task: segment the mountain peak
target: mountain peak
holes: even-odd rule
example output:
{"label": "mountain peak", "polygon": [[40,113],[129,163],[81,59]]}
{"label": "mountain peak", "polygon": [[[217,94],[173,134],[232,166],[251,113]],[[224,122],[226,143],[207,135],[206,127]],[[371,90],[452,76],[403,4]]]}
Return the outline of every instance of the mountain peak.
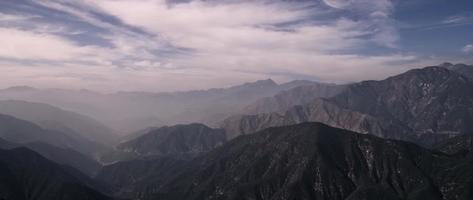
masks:
{"label": "mountain peak", "polygon": [[233,88],[245,88],[262,87],[273,87],[279,85],[271,79],[265,79],[263,80],[259,80],[252,82],[247,82],[241,85],[232,87]]}
{"label": "mountain peak", "polygon": [[453,64],[449,62],[445,62],[437,66],[442,67],[446,67],[447,68],[453,66]]}
{"label": "mountain peak", "polygon": [[442,76],[448,76],[451,74],[455,74],[450,70],[444,67],[434,66],[424,67],[426,68],[413,69],[408,71],[402,74],[400,74],[394,77],[415,77],[422,76],[434,78]]}
{"label": "mountain peak", "polygon": [[277,85],[277,83],[271,79],[270,78],[268,79],[262,80],[258,80],[254,82],[248,84],[257,85]]}

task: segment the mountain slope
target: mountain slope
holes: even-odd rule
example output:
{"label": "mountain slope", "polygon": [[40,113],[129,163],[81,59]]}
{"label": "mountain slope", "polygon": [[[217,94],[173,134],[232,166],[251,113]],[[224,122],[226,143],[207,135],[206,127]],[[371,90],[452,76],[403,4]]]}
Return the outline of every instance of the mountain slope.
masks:
{"label": "mountain slope", "polygon": [[473,119],[473,83],[464,77],[444,68],[436,67],[429,67],[425,68],[412,70],[400,75],[392,77],[382,81],[367,81],[352,85],[347,90],[331,99],[331,101],[344,108],[347,108],[381,118],[396,120],[404,124],[413,129],[416,134],[432,133],[441,134],[459,134],[473,131],[473,124],[470,123]]}
{"label": "mountain slope", "polygon": [[185,168],[189,160],[177,158],[173,156],[159,156],[157,157],[150,157],[118,162],[104,166],[99,172],[96,177],[96,180],[106,183],[116,188],[115,195],[124,198],[133,198],[135,190],[136,192],[150,184],[161,184],[173,178]]}
{"label": "mountain slope", "polygon": [[223,130],[210,128],[202,124],[191,124],[187,125],[178,125],[169,127],[167,126],[152,130],[148,133],[130,141],[128,141],[118,145],[117,148],[129,152],[134,152],[140,155],[163,155],[196,154],[208,151],[223,143],[225,140],[225,136]]}
{"label": "mountain slope", "polygon": [[464,64],[457,64],[445,63],[439,66],[444,67],[448,69],[456,72],[461,74],[466,77],[472,80],[473,80],[473,66]]}
{"label": "mountain slope", "polygon": [[6,115],[0,114],[0,137],[10,142],[24,144],[35,142],[41,142],[64,148],[70,148],[89,156],[93,156],[97,152],[103,148],[99,145],[86,139],[76,135],[71,135],[59,131],[49,130],[44,129],[33,123]]}
{"label": "mountain slope", "polygon": [[382,137],[390,137],[384,134],[395,132],[401,137],[399,139],[413,140],[415,138],[409,138],[407,128],[397,124],[393,124],[374,117],[370,115],[342,108],[324,99],[315,99],[311,103],[301,106],[294,106],[284,112],[276,112],[253,115],[240,115],[228,118],[222,122],[222,126],[226,131],[227,137],[232,138],[242,134],[250,134],[271,127],[290,125],[297,124],[303,122],[320,122],[332,126],[354,131],[361,133],[370,134]]}
{"label": "mountain slope", "polygon": [[[453,71],[440,67],[427,67],[427,68],[411,70],[405,73],[380,81],[365,81],[349,85],[340,93],[330,98],[319,99],[305,105],[291,107],[283,114],[277,113],[236,116],[224,121],[223,126],[230,136],[254,132],[272,126],[285,125],[308,121],[316,121],[351,130],[390,138],[405,139],[429,145],[442,138],[447,138],[455,135],[473,133],[473,127],[473,102],[473,82]],[[281,117],[267,118],[271,116],[280,115]],[[244,121],[250,121],[255,124],[249,124]],[[352,116],[348,121],[346,116]]]}
{"label": "mountain slope", "polygon": [[85,199],[94,200],[105,200],[110,198],[94,190],[85,184],[81,182],[77,175],[72,175],[64,168],[42,157],[36,153],[26,148],[19,148],[10,150],[0,150],[0,199],[15,200],[81,200]]}
{"label": "mountain slope", "polygon": [[63,165],[68,165],[74,168],[91,177],[93,176],[100,170],[101,166],[98,162],[74,150],[70,149],[62,148],[54,146],[49,144],[38,142],[29,143],[24,145],[9,142],[0,138],[0,149],[4,149],[4,150],[17,148],[21,147],[25,147],[38,153],[42,156],[56,163]]}
{"label": "mountain slope", "polygon": [[116,137],[114,131],[97,121],[89,117],[76,113],[58,108],[50,105],[39,103],[35,103],[23,101],[11,100],[4,101],[0,101],[0,113],[12,116],[21,119],[35,123],[46,129],[55,130],[63,132],[71,132],[71,134],[79,134],[80,136],[92,141],[104,143],[109,143],[112,138]]}
{"label": "mountain slope", "polygon": [[448,154],[457,154],[464,155],[471,154],[473,160],[473,135],[461,135],[456,137],[455,137],[441,142],[435,145],[434,148]]}
{"label": "mountain slope", "polygon": [[38,153],[44,157],[59,164],[64,165],[68,165],[80,171],[84,174],[89,175],[87,176],[92,177],[102,168],[101,164],[94,160],[74,150],[70,149],[66,149],[43,143],[35,142],[36,143],[31,143],[24,145],[26,147]]}
{"label": "mountain slope", "polygon": [[473,199],[473,165],[456,158],[424,149],[411,143],[381,139],[373,136],[358,134],[317,123],[305,123],[292,126],[272,128],[253,134],[238,137],[213,151],[192,161],[178,176],[169,180],[156,180],[155,184],[149,183],[136,193],[142,199],[174,199],[189,200],[212,199],[263,199],[328,199],[332,200],[343,199],[355,200],[402,199]]}
{"label": "mountain slope", "polygon": [[102,161],[106,163],[114,162],[120,160],[127,160],[135,158],[151,156],[162,156],[185,157],[192,157],[205,152],[209,151],[222,144],[226,141],[224,131],[221,129],[213,129],[202,124],[193,123],[195,124],[168,126],[149,130],[149,132],[131,140],[123,142],[116,147],[117,151],[111,152],[102,156]]}

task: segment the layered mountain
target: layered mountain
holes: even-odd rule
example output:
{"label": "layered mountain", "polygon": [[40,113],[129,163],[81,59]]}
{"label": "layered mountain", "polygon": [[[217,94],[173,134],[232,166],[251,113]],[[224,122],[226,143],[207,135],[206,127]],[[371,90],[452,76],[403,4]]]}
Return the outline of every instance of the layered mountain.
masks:
{"label": "layered mountain", "polygon": [[88,199],[91,200],[104,200],[113,199],[92,188],[93,181],[81,173],[49,161],[38,154],[26,148],[17,148],[10,150],[0,150],[0,199],[11,200],[80,200]]}
{"label": "layered mountain", "polygon": [[226,131],[226,136],[229,138],[234,138],[240,135],[249,134],[271,127],[290,125],[306,122],[320,122],[332,126],[346,129],[361,133],[376,135],[382,137],[386,137],[390,136],[385,133],[391,133],[395,131],[401,137],[398,139],[412,140],[416,138],[410,137],[409,136],[408,128],[401,125],[390,123],[374,117],[370,115],[348,109],[342,108],[327,100],[323,99],[315,99],[310,104],[293,106],[284,112],[277,112],[265,113],[254,115],[238,115],[228,118],[223,121],[222,125]]}
{"label": "layered mountain", "polygon": [[101,169],[102,165],[96,161],[74,150],[70,149],[62,148],[54,146],[49,144],[37,142],[30,143],[24,144],[18,144],[10,142],[0,138],[0,149],[12,149],[21,147],[25,147],[38,153],[42,156],[56,163],[63,165],[68,165],[80,171],[87,176],[92,177]]}
{"label": "layered mountain", "polygon": [[272,96],[282,91],[300,86],[314,84],[313,82],[307,81],[294,81],[282,84],[278,84],[269,79],[244,84],[226,88],[218,88],[206,90],[200,90],[181,92],[163,92],[159,93],[147,92],[122,92],[106,94],[85,90],[39,89],[24,87],[16,87],[0,90],[0,99],[13,99],[50,104],[63,109],[90,116],[111,127],[124,133],[128,133],[151,126],[161,126],[167,124],[178,124],[199,122],[214,125],[223,118],[239,113],[244,107],[256,101],[261,98]]}
{"label": "layered mountain", "polygon": [[[179,199],[183,200],[218,199],[262,199],[329,199],[333,200],[342,199],[356,200],[401,199],[473,199],[473,164],[457,157],[422,148],[412,143],[382,139],[374,136],[356,133],[331,127],[318,123],[303,123],[291,126],[269,128],[257,133],[237,137],[214,150],[184,164],[171,161],[156,160],[152,161],[139,161],[134,164],[130,161],[123,165],[113,167],[115,177],[107,173],[99,175],[102,179],[123,187],[137,199]],[[140,171],[153,170],[156,176],[144,176]],[[145,166],[156,165],[151,168]]]}
{"label": "layered mountain", "polygon": [[59,147],[69,149],[67,148],[73,149],[85,155],[94,156],[98,151],[102,151],[103,147],[100,145],[74,134],[70,134],[54,130],[50,130],[44,129],[37,125],[28,121],[22,120],[11,116],[5,115],[0,114],[0,137],[8,141],[13,143],[24,144],[39,142],[45,143]]}
{"label": "layered mountain", "polygon": [[1,138],[0,139],[0,149],[10,149],[15,148],[20,146],[20,145],[7,141]]}
{"label": "layered mountain", "polygon": [[341,92],[333,97],[318,99],[306,105],[291,107],[284,112],[237,116],[232,117],[224,121],[222,126],[226,129],[230,137],[253,132],[272,126],[278,126],[308,121],[316,121],[326,123],[330,125],[356,131],[390,138],[403,139],[429,144],[434,143],[438,140],[460,134],[473,132],[473,124],[470,123],[473,119],[473,82],[460,74],[442,67],[428,67],[421,69],[415,69],[399,75],[391,77],[381,81],[365,81],[349,85]]}
{"label": "layered mountain", "polygon": [[129,141],[124,142],[116,146],[117,152],[113,152],[101,158],[105,162],[112,162],[118,160],[126,160],[132,158],[155,156],[189,157],[191,157],[211,150],[218,146],[222,145],[226,140],[224,130],[220,129],[213,129],[202,124],[193,123],[195,124],[169,126],[165,126],[157,129],[152,129],[147,133]]}
{"label": "layered mountain", "polygon": [[25,144],[24,146],[38,153],[49,160],[53,161],[56,163],[63,165],[68,165],[80,171],[84,174],[90,177],[95,176],[102,166],[99,162],[72,149],[62,148],[51,145],[44,143],[36,142],[34,143]]}
{"label": "layered mountain", "polygon": [[260,99],[253,103],[245,107],[243,112],[247,114],[255,114],[262,113],[277,112],[284,111],[294,106],[299,105],[303,105],[308,104],[312,102],[318,98],[327,98],[332,97],[338,94],[343,91],[346,87],[346,85],[340,85],[320,83],[313,83],[313,84],[301,86],[289,90],[285,90],[273,96]]}
{"label": "layered mountain", "polygon": [[35,123],[46,129],[55,130],[63,132],[69,132],[72,134],[77,134],[89,140],[104,143],[109,143],[111,139],[117,137],[114,131],[97,121],[87,116],[58,108],[47,104],[13,100],[6,100],[4,101],[0,101],[0,113],[12,116],[21,119]]}

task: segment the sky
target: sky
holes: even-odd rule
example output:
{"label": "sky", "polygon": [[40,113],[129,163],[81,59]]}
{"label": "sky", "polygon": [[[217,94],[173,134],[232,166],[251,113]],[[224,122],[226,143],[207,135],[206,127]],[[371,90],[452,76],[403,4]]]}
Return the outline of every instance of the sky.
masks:
{"label": "sky", "polygon": [[473,64],[473,1],[468,0],[259,0],[5,0],[0,1],[0,88],[22,85],[44,88],[57,88],[88,89],[102,91],[168,91],[202,89],[216,87],[224,87],[257,80],[270,78],[278,82],[304,79],[323,82],[344,83],[370,79],[378,80],[413,68],[439,64],[445,62]]}

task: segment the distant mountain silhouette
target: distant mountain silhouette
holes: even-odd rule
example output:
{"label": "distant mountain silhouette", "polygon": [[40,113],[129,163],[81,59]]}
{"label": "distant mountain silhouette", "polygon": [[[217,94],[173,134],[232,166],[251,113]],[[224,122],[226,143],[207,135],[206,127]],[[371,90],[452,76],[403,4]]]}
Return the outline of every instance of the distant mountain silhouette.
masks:
{"label": "distant mountain silhouette", "polygon": [[91,157],[99,151],[103,150],[102,146],[96,143],[90,141],[78,135],[66,133],[58,131],[44,129],[37,125],[27,121],[15,118],[11,116],[5,115],[0,114],[0,137],[12,143],[25,144],[36,142],[40,142],[50,144],[59,147],[66,148],[70,148],[82,153]]}
{"label": "distant mountain silhouette", "polygon": [[[279,84],[270,79],[266,79],[226,88],[217,88],[205,90],[199,90],[180,92],[162,92],[158,93],[148,92],[121,92],[106,94],[85,90],[43,89],[38,89],[26,87],[16,87],[0,90],[0,98],[5,100],[12,99],[34,102],[44,103],[67,110],[85,115],[90,116],[124,134],[134,132],[152,126],[162,126],[167,124],[200,123],[204,123],[208,125],[216,125],[221,119],[241,112],[244,107],[264,97],[270,97],[282,91],[296,87],[306,85],[316,84],[310,81],[292,81],[287,83]],[[104,131],[96,137],[103,136],[107,136],[106,131]],[[71,129],[78,128],[87,128],[85,127],[70,127]],[[95,127],[97,131],[99,127]]]}
{"label": "distant mountain silhouette", "polygon": [[113,138],[117,137],[114,132],[114,131],[97,121],[89,117],[76,113],[58,108],[47,104],[13,100],[7,100],[5,101],[0,101],[0,113],[12,116],[35,123],[43,127],[43,128],[65,132],[71,132],[71,134],[79,134],[80,136],[92,141],[104,143],[110,143]]}

